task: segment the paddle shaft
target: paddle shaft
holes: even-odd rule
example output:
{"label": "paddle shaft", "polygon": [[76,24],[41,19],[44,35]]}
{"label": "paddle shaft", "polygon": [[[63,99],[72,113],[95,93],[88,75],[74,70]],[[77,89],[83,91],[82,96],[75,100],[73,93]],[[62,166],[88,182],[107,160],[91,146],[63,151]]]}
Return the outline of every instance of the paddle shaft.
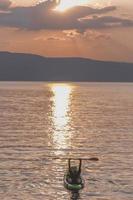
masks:
{"label": "paddle shaft", "polygon": [[57,160],[55,159],[64,160],[81,160],[94,161],[99,161],[99,158],[95,157],[89,158],[66,158],[55,157],[51,159],[53,159]]}

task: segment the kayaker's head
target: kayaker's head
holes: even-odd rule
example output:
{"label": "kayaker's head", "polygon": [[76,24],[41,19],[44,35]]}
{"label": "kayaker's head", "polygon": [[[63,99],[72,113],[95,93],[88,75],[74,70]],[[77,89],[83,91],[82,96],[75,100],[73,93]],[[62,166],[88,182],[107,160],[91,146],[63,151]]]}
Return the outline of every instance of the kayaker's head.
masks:
{"label": "kayaker's head", "polygon": [[78,175],[78,171],[77,167],[74,166],[70,168],[70,175],[74,177],[76,177]]}

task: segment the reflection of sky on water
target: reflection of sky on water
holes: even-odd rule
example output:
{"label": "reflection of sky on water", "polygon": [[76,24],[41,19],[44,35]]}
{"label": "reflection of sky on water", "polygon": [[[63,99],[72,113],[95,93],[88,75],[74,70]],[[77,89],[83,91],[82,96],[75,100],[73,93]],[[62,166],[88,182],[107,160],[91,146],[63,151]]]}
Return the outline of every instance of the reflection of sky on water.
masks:
{"label": "reflection of sky on water", "polygon": [[[53,101],[52,114],[54,130],[53,137],[53,141],[55,149],[67,149],[70,144],[71,132],[70,134],[69,128],[70,116],[69,116],[71,100],[72,86],[68,84],[52,84],[51,87],[51,89],[53,93]],[[60,152],[56,153],[57,154]]]}

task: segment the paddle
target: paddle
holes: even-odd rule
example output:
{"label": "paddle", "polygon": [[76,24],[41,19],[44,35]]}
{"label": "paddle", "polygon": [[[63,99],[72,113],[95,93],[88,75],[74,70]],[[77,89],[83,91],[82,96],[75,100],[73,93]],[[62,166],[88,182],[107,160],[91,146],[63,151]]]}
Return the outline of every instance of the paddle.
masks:
{"label": "paddle", "polygon": [[99,161],[99,158],[95,157],[87,158],[64,158],[56,157],[51,158],[54,160],[70,160],[68,159],[75,160],[82,160],[95,161]]}

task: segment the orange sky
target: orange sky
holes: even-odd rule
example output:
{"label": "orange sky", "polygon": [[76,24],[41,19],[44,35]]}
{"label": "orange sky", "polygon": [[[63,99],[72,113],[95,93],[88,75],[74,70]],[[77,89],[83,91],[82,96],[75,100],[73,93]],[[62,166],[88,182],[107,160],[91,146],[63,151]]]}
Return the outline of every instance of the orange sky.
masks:
{"label": "orange sky", "polygon": [[[29,14],[25,15],[25,12],[33,12],[29,9],[28,11],[13,10],[9,11],[14,14],[12,18],[5,24],[5,20],[1,21],[0,18],[0,51],[7,51],[22,52],[33,53],[46,56],[77,56],[103,60],[112,60],[133,62],[133,58],[132,54],[133,50],[133,41],[132,37],[133,33],[133,17],[132,10],[133,2],[126,0],[100,0],[88,0],[87,6],[92,10],[83,10],[83,16],[87,19],[80,23],[80,19],[76,18],[78,21],[76,26],[74,19],[75,16],[78,16],[82,9],[73,10],[73,14],[68,10],[57,15],[54,16],[61,21],[58,25],[57,20],[53,24],[52,21],[51,14],[48,13],[44,18],[45,23],[43,23],[42,15],[39,15],[39,12],[42,12],[41,7],[35,11],[37,17],[33,16],[36,20],[32,20],[32,27],[28,15]],[[37,0],[12,0],[12,7],[17,6],[21,7],[34,5],[36,7]],[[48,11],[44,8],[44,13]],[[24,16],[19,14],[24,12]],[[19,16],[21,20],[19,25]],[[85,11],[88,14],[84,15]],[[10,10],[10,7],[6,11]],[[19,13],[17,18],[17,12]],[[8,15],[5,17],[8,18]],[[85,27],[83,26],[85,23]]]}

